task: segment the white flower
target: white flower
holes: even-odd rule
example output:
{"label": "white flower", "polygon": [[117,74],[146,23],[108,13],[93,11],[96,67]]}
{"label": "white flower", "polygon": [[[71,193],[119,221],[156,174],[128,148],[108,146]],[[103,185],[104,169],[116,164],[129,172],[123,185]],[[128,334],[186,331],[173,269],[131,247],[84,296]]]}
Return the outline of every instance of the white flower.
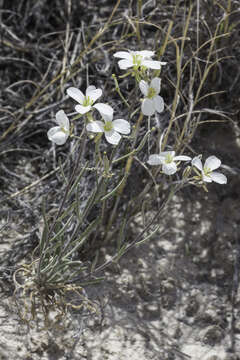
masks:
{"label": "white flower", "polygon": [[87,124],[86,129],[89,131],[97,133],[104,133],[106,139],[110,144],[117,145],[119,142],[121,138],[121,134],[126,134],[126,135],[130,133],[130,126],[129,122],[123,119],[117,119],[113,121],[112,122],[113,116],[113,114],[109,115],[103,114],[102,115],[104,122],[102,121],[94,121]]}
{"label": "white flower", "polygon": [[85,95],[78,89],[74,87],[71,87],[67,89],[67,94],[79,103],[81,105],[76,105],[75,109],[78,113],[82,114],[86,114],[88,112],[93,108],[95,108],[101,113],[107,114],[111,114],[113,112],[112,107],[108,105],[103,103],[98,103],[94,105],[93,105],[98,98],[102,96],[102,90],[98,88],[97,90],[95,86],[89,86],[86,90],[86,95]]}
{"label": "white flower", "polygon": [[152,69],[160,69],[161,65],[165,65],[167,63],[165,62],[155,61],[150,58],[155,55],[153,51],[144,50],[142,51],[130,51],[126,52],[124,51],[116,52],[113,56],[117,58],[121,58],[123,60],[118,61],[118,66],[119,64],[120,69],[127,69],[131,67],[135,67],[133,68],[137,69],[140,67],[144,67]]}
{"label": "white flower", "polygon": [[47,134],[49,140],[57,144],[58,145],[63,145],[66,141],[69,135],[69,121],[67,116],[63,110],[61,110],[56,113],[56,122],[59,126],[54,127],[49,130]]}
{"label": "white flower", "polygon": [[140,81],[139,86],[142,93],[145,97],[142,103],[141,109],[143,114],[148,116],[152,116],[155,112],[157,112],[161,113],[164,109],[164,101],[162,97],[158,95],[160,91],[161,83],[161,79],[157,77],[156,77],[151,80],[150,86],[148,85],[146,81],[142,80]]}
{"label": "white flower", "polygon": [[212,170],[215,170],[221,166],[221,161],[215,156],[211,156],[207,158],[203,167],[201,159],[201,155],[196,157],[192,159],[192,165],[196,167],[197,169],[201,171],[202,180],[205,182],[211,182],[213,181],[220,184],[225,184],[227,183],[227,179],[225,175],[218,172]]}
{"label": "white flower", "polygon": [[156,154],[150,155],[148,162],[148,164],[153,165],[162,165],[162,170],[164,174],[169,175],[173,175],[177,170],[177,164],[174,162],[183,161],[187,161],[191,160],[191,158],[183,155],[175,156],[175,151],[163,151],[165,152],[160,152],[160,154]]}

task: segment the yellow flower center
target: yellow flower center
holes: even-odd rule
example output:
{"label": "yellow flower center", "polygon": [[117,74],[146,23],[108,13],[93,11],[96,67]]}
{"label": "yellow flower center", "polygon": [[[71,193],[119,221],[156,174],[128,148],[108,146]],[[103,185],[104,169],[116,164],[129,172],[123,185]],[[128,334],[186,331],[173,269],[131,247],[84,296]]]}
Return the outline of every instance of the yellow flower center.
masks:
{"label": "yellow flower center", "polygon": [[133,55],[133,65],[137,67],[140,67],[141,65],[142,60],[142,56],[137,54],[138,55]]}
{"label": "yellow flower center", "polygon": [[114,128],[113,127],[112,121],[107,121],[104,126],[104,131],[110,131]]}
{"label": "yellow flower center", "polygon": [[150,87],[148,91],[147,98],[152,99],[155,95],[156,97],[156,93],[157,94],[155,89],[151,87]]}
{"label": "yellow flower center", "polygon": [[165,162],[166,164],[171,163],[172,163],[173,159],[173,157],[170,153],[168,154],[167,154],[165,158]]}
{"label": "yellow flower center", "polygon": [[67,134],[68,133],[66,129],[62,126],[60,126],[60,130],[65,134]]}
{"label": "yellow flower center", "polygon": [[93,102],[90,98],[89,96],[85,96],[84,99],[82,106],[90,106],[94,103]]}
{"label": "yellow flower center", "polygon": [[210,176],[211,172],[212,172],[210,168],[204,167],[203,171],[205,176]]}

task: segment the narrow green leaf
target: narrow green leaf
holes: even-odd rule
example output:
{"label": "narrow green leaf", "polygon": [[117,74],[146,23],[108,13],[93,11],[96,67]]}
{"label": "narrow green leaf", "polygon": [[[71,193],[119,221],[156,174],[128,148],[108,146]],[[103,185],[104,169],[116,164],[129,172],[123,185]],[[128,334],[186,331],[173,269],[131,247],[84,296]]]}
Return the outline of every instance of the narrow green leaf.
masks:
{"label": "narrow green leaf", "polygon": [[[64,256],[64,259],[66,259],[68,258],[82,246],[87,239],[88,237],[91,233],[96,227],[100,221],[100,218],[96,218],[92,223],[90,223],[83,233],[80,236],[80,237],[75,240],[72,244],[74,247]],[[75,244],[77,245],[74,246],[74,244]]]}
{"label": "narrow green leaf", "polygon": [[70,197],[73,192],[78,184],[79,184],[79,182],[85,171],[87,166],[88,166],[88,164],[87,162],[80,172],[72,186],[69,192],[68,197]]}
{"label": "narrow green leaf", "polygon": [[48,240],[49,228],[46,216],[46,201],[45,197],[43,197],[42,210],[43,218],[44,222],[44,226],[40,242],[39,247],[40,245],[40,252],[41,254]]}
{"label": "narrow green leaf", "polygon": [[139,245],[148,240],[153,236],[156,234],[159,229],[161,225],[158,225],[154,231],[153,231],[143,239],[137,242],[136,245]]}
{"label": "narrow green leaf", "polygon": [[99,200],[102,201],[103,201],[109,198],[115,194],[115,193],[122,184],[126,178],[126,175],[124,175],[124,176],[117,186],[109,193],[104,196]]}

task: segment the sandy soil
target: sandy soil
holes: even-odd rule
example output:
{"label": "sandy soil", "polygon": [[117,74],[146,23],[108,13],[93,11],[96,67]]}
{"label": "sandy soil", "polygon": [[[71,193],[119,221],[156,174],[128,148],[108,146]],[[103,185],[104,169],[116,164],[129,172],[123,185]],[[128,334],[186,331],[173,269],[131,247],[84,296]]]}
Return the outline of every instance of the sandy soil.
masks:
{"label": "sandy soil", "polygon": [[[238,289],[238,272],[235,267],[239,265],[239,254],[238,239],[240,218],[239,207],[240,190],[235,185],[239,178],[235,175],[228,188],[220,188],[216,185],[211,186],[208,194],[198,189],[187,189],[175,198],[162,217],[160,232],[148,242],[132,250],[121,259],[119,264],[113,265],[104,272],[105,281],[97,285],[86,288],[88,296],[98,307],[98,315],[86,316],[80,312],[70,312],[66,320],[64,329],[53,329],[45,331],[38,328],[28,329],[26,325],[20,322],[16,312],[16,307],[12,298],[12,285],[9,279],[1,277],[0,281],[4,291],[0,303],[0,359],[36,360],[41,359],[55,360],[66,359],[121,360],[125,359],[148,360],[152,359],[237,360],[240,353],[240,330],[239,313],[240,295]],[[16,235],[13,231],[12,235],[1,249],[1,257],[7,251]],[[133,231],[137,232],[141,230],[141,220],[139,216],[133,225]]]}

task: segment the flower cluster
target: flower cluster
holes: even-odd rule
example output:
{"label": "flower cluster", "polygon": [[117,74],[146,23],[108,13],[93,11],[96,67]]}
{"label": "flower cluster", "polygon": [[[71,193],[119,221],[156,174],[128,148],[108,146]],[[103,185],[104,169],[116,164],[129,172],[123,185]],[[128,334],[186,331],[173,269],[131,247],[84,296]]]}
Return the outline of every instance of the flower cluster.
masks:
{"label": "flower cluster", "polygon": [[[116,53],[112,56],[122,59],[118,61],[119,68],[125,70],[129,68],[133,68],[133,70],[137,75],[137,80],[142,71],[149,69],[160,70],[162,65],[166,65],[166,62],[157,61],[151,59],[154,55],[153,51],[144,50],[142,51],[127,51],[129,52],[121,51]],[[140,80],[139,85],[141,91],[144,96],[141,108],[143,114],[147,116],[152,116],[156,112],[161,113],[164,109],[164,103],[163,98],[159,95],[160,91],[161,79],[156,77],[151,80],[149,85],[144,79]]]}
{"label": "flower cluster", "polygon": [[[93,133],[104,134],[106,141],[113,145],[118,145],[123,135],[129,135],[131,130],[130,124],[127,120],[120,118],[113,120],[113,109],[110,105],[96,101],[102,96],[102,90],[92,85],[87,87],[85,96],[82,91],[74,87],[67,88],[67,94],[78,103],[75,107],[76,112],[81,115],[86,115],[86,131]],[[150,79],[146,72],[147,69],[160,70],[162,65],[166,65],[166,62],[151,60],[155,52],[147,50],[141,51],[122,51],[116,52],[113,56],[120,59],[118,62],[120,69],[124,70],[132,68],[132,72],[130,72],[136,79],[139,84],[139,89],[144,97],[141,104],[141,110],[143,115],[150,117],[156,113],[161,113],[164,109],[164,99],[159,95],[161,88],[161,80],[158,76]],[[221,184],[227,184],[227,179],[225,175],[214,171],[221,166],[221,161],[215,156],[208,157],[203,165],[201,159],[201,155],[192,158],[185,155],[176,155],[175,151],[160,151],[160,153],[150,155],[147,163],[150,165],[161,166],[162,173],[166,175],[173,175],[178,171],[178,167],[181,162],[186,162],[191,161],[191,167],[197,175],[192,178],[200,184],[214,182]],[[71,134],[69,120],[64,111],[61,110],[56,113],[56,122],[58,126],[51,128],[47,133],[49,140],[59,145],[63,145]],[[95,120],[91,113],[96,109],[103,120]]]}
{"label": "flower cluster", "polygon": [[[87,131],[95,133],[104,133],[106,139],[110,144],[117,145],[121,138],[121,134],[128,135],[130,132],[130,126],[129,122],[123,119],[117,119],[113,121],[113,109],[110,105],[103,103],[98,103],[94,104],[99,98],[102,94],[102,90],[98,89],[94,86],[89,86],[86,90],[86,95],[83,94],[82,91],[74,87],[67,88],[67,94],[72,98],[80,104],[75,106],[75,110],[82,115],[86,114],[94,109],[98,110],[103,120],[104,121],[99,121],[87,120],[89,121],[86,126]],[[57,111],[56,118],[57,126],[50,129],[47,134],[49,140],[59,145],[63,145],[67,140],[70,134],[69,125],[69,121],[67,116],[63,110]]]}
{"label": "flower cluster", "polygon": [[191,161],[191,164],[197,174],[195,179],[201,182],[206,183],[215,182],[219,184],[227,184],[227,178],[224,174],[214,171],[214,170],[218,169],[221,165],[221,161],[217,157],[213,155],[207,158],[203,166],[201,159],[201,155],[197,156],[192,159],[188,156],[182,155],[175,156],[175,151],[165,151],[158,154],[153,154],[149,156],[147,163],[150,165],[162,165],[162,172],[167,175],[172,175],[177,172],[178,168],[177,169],[178,162],[183,161]]}
{"label": "flower cluster", "polygon": [[[87,87],[85,95],[81,90],[74,87],[69,87],[67,90],[67,94],[78,103],[75,107],[76,112],[83,116],[96,109],[100,114],[103,120],[93,120],[91,116],[87,116],[86,125],[86,130],[95,133],[104,133],[106,139],[110,144],[114,145],[118,144],[122,136],[130,134],[130,126],[129,122],[123,119],[119,119],[113,120],[113,109],[110,105],[96,101],[102,96],[102,90],[92,85]],[[151,69],[160,70],[162,65],[166,65],[166,62],[161,62],[153,59],[154,51],[144,50],[142,51],[121,51],[117,52],[112,56],[122,59],[118,61],[119,69],[124,69],[133,68],[134,72],[139,74],[147,69]],[[164,109],[164,103],[163,98],[159,95],[161,82],[160,78],[156,77],[151,80],[150,85],[144,80],[140,80],[139,86],[144,97],[141,108],[144,115],[151,116],[156,112],[161,113]],[[63,145],[71,134],[68,117],[61,109],[56,115],[56,121],[58,125],[50,129],[47,133],[49,140],[59,145]]]}

